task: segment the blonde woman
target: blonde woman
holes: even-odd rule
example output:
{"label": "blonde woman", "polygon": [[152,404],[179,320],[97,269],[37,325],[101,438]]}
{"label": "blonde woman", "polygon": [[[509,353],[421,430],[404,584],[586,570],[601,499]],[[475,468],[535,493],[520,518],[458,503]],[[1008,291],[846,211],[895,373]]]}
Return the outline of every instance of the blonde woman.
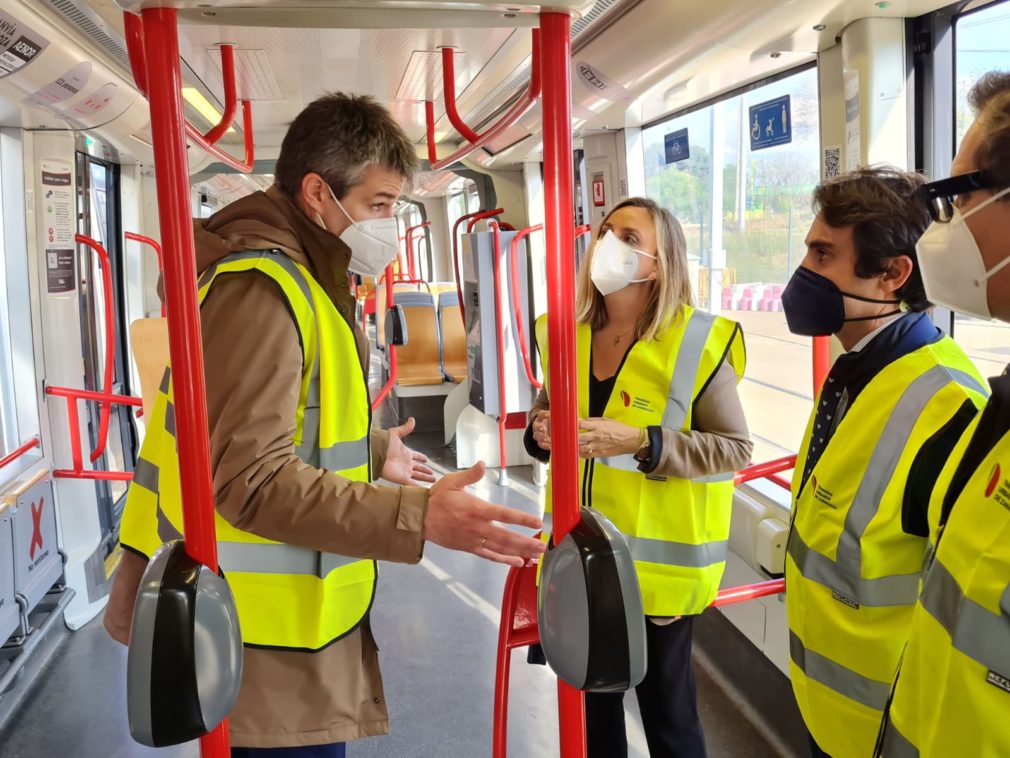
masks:
{"label": "blonde woman", "polygon": [[[577,353],[582,505],[601,511],[630,539],[647,616],[648,674],[636,689],[651,756],[705,756],[690,659],[692,619],[714,599],[724,567],[731,510],[733,472],[748,463],[752,449],[736,386],[744,371],[745,353],[740,325],[693,308],[683,231],[672,214],[647,198],[632,198],[619,203],[604,220],[577,277]],[[622,693],[586,693],[589,758],[627,756]],[[535,402],[526,436],[527,450],[542,460],[548,460],[551,443],[549,388]],[[545,376],[549,375],[545,317],[537,322],[537,337]]]}

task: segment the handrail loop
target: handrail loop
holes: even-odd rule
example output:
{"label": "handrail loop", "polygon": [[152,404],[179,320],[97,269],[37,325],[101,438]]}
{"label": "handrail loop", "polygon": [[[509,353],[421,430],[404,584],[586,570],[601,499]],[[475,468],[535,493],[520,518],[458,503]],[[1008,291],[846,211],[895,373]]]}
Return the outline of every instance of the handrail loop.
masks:
{"label": "handrail loop", "polygon": [[417,268],[415,259],[414,238],[414,232],[423,228],[429,228],[431,225],[431,221],[427,221],[407,228],[405,234],[405,240],[408,272],[411,279],[417,279]]}
{"label": "handrail loop", "polygon": [[[448,156],[439,161],[435,148],[434,133],[435,129],[434,108],[427,105],[431,101],[426,101],[426,121],[428,152],[430,170],[437,171],[445,168],[467,157],[473,152],[499,136],[517,123],[520,118],[528,112],[540,97],[542,89],[540,56],[541,57],[540,29],[534,28],[532,32],[532,53],[531,76],[527,88],[499,120],[479,136],[463,123],[456,112],[454,86],[452,78],[444,75],[444,89],[446,96],[446,111],[452,123],[468,142]],[[447,58],[443,48],[443,63]],[[452,57],[450,49],[448,58]],[[450,81],[453,86],[449,88]]]}
{"label": "handrail loop", "polygon": [[[127,240],[134,241],[147,245],[154,249],[157,257],[159,274],[163,275],[164,270],[163,261],[163,252],[160,243],[150,237],[136,233],[127,231],[123,234]],[[161,307],[161,316],[165,317],[167,313],[166,303],[162,302]]]}
{"label": "handrail loop", "polygon": [[462,222],[469,221],[467,232],[471,232],[473,224],[477,221],[504,213],[502,207],[491,210],[478,211],[462,215],[453,224],[451,237],[453,265],[454,274],[458,298],[458,303],[464,328],[466,328],[465,307],[463,296],[458,255],[458,229]]}
{"label": "handrail loop", "polygon": [[526,375],[530,384],[538,390],[542,389],[543,385],[536,377],[532,368],[530,352],[527,346],[518,285],[519,279],[518,260],[518,245],[523,238],[534,232],[543,230],[543,224],[538,224],[517,231],[510,244],[509,256],[510,272],[510,289],[512,312],[515,312],[517,338]]}

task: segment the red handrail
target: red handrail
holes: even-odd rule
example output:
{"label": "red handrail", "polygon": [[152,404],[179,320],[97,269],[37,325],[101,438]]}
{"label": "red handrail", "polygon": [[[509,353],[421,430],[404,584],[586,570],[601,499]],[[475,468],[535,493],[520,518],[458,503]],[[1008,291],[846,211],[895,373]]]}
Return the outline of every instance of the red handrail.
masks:
{"label": "red handrail", "polygon": [[454,275],[457,291],[459,308],[461,313],[461,317],[465,331],[466,326],[465,313],[465,307],[463,295],[458,256],[458,228],[463,221],[471,221],[467,228],[468,233],[476,221],[505,213],[501,207],[491,210],[478,211],[461,216],[454,222],[452,230],[452,251]]}
{"label": "red handrail", "polygon": [[[208,141],[196,127],[187,121],[183,121],[186,136],[198,147],[223,163],[242,173],[251,173],[254,162],[254,141],[252,128],[251,105],[248,100],[242,100],[243,118],[244,162],[240,160]],[[149,70],[145,37],[144,20],[147,16],[141,17],[129,12],[124,12],[124,28],[126,36],[127,50],[136,85],[142,94],[150,101],[149,86]],[[225,84],[226,94],[229,86],[234,86],[234,69],[231,70],[232,85]],[[222,52],[222,69],[224,74],[224,56]],[[155,50],[155,56],[163,57]],[[183,84],[180,75],[179,85]],[[152,112],[152,131],[154,119]],[[218,126],[225,121],[222,119]]]}
{"label": "red handrail", "polygon": [[812,337],[812,362],[813,390],[815,398],[820,391],[830,369],[830,337],[826,336]]}
{"label": "red handrail", "polygon": [[[160,243],[150,237],[136,233],[127,231],[123,236],[128,240],[135,241],[149,246],[153,248],[156,254],[158,263],[159,274],[163,275],[163,252]],[[161,316],[166,317],[166,305],[162,301],[161,308]]]}
{"label": "red handrail", "polygon": [[775,474],[794,468],[797,458],[796,454],[757,464],[753,464],[735,474],[733,483],[737,485],[757,479],[767,478],[787,490],[791,490],[791,484]]}
{"label": "red handrail", "polygon": [[[426,120],[428,152],[430,170],[435,171],[441,170],[466,157],[476,150],[494,139],[513,126],[536,102],[540,96],[542,87],[541,76],[541,30],[534,28],[532,32],[532,56],[531,77],[527,88],[519,98],[498,121],[482,134],[478,135],[474,133],[459,120],[459,122],[472,138],[463,134],[468,143],[442,160],[438,160],[435,148],[434,133],[435,128],[434,109],[426,104]],[[451,101],[446,97],[446,106],[447,116],[452,111],[456,118],[454,93]],[[444,76],[444,81],[447,85],[451,78]],[[443,49],[443,61],[446,53]]]}
{"label": "red handrail", "polygon": [[[142,399],[129,396],[119,395],[108,392],[98,392],[62,387],[49,386],[44,390],[48,396],[66,398],[73,469],[58,469],[53,471],[53,476],[59,478],[83,479],[113,481],[131,481],[133,475],[129,472],[121,472],[90,470],[84,470],[80,433],[80,425],[77,404],[79,400],[98,402],[104,408],[109,408],[110,412],[113,405],[124,405],[142,408]],[[97,447],[90,457],[93,464],[100,456],[101,452]],[[99,443],[103,448],[106,440],[100,439]]]}
{"label": "red handrail", "polygon": [[11,452],[2,458],[0,458],[0,468],[4,468],[15,460],[26,454],[35,447],[41,447],[41,441],[39,437],[34,437]]}
{"label": "red handrail", "polygon": [[[111,396],[115,365],[115,314],[113,302],[111,265],[109,255],[102,245],[90,237],[80,234],[75,234],[75,241],[90,248],[97,254],[102,272],[103,292],[105,311],[105,356],[102,389],[103,395]],[[104,452],[111,418],[111,403],[99,401],[100,418],[97,445],[91,454],[91,463],[97,461]]]}
{"label": "red handrail", "polygon": [[780,578],[763,582],[724,589],[719,591],[711,606],[718,607],[751,600],[781,593],[785,591],[785,579]]}
{"label": "red handrail", "polygon": [[[574,241],[572,233],[573,184],[572,165],[570,17],[566,14],[543,12],[540,19],[543,38],[542,74],[543,96],[542,100],[544,153],[545,243],[547,252],[548,328],[550,385],[558,390],[551,399],[552,427],[552,493],[555,533],[561,540],[579,521],[577,419],[577,392],[563,390],[577,387],[574,298]],[[586,756],[584,700],[583,693],[558,680],[559,730],[561,754],[567,758]],[[536,45],[534,51],[534,77],[538,60]]]}
{"label": "red handrail", "polygon": [[[372,402],[372,410],[376,411],[395,385],[397,378],[398,368],[396,350],[396,346],[392,344],[387,344],[389,359],[389,375],[386,383]],[[392,263],[386,267],[384,274],[377,283],[384,281],[387,312],[393,310],[394,304],[393,288],[395,286]],[[375,314],[378,320],[378,307]]]}
{"label": "red handrail", "polygon": [[405,242],[409,277],[412,279],[417,279],[417,269],[415,260],[414,241],[413,235],[415,231],[423,228],[427,228],[431,226],[431,221],[427,221],[407,228],[405,234]]}
{"label": "red handrail", "polygon": [[202,136],[207,143],[213,145],[223,136],[233,123],[237,110],[237,95],[234,50],[234,46],[229,44],[222,44],[220,48],[223,87],[225,100],[224,109],[219,123]]}
{"label": "red handrail", "polygon": [[529,352],[526,341],[524,324],[522,314],[522,306],[518,286],[519,279],[518,262],[518,244],[523,238],[536,231],[542,231],[544,225],[538,224],[518,231],[511,241],[509,254],[510,262],[510,289],[512,310],[515,314],[517,337],[527,379],[538,391],[543,385],[536,377],[533,371]]}
{"label": "red handrail", "polygon": [[454,58],[454,48],[450,47],[441,48],[443,72],[443,92],[446,114],[450,122],[463,138],[469,142],[476,143],[480,136],[470,128],[462,119],[458,113],[456,105]]}
{"label": "red handrail", "polygon": [[[135,28],[128,36],[135,75],[142,74],[141,89],[148,91],[161,236],[165,252],[164,282],[168,312],[168,326],[173,382],[182,505],[184,542],[187,555],[216,572],[218,568],[202,343],[196,283],[195,247],[192,227],[186,137],[188,130],[181,95],[182,84],[176,10],[171,8],[146,8],[141,11],[142,22],[126,11],[124,21]],[[227,718],[200,739],[203,758],[227,758],[230,752]],[[252,157],[252,133],[244,132],[247,159]],[[209,149],[229,158],[229,166],[239,162],[213,147]],[[251,124],[251,113],[244,102],[244,119]],[[239,170],[251,170],[251,160],[245,165]],[[196,141],[202,148],[206,143],[202,139]]]}
{"label": "red handrail", "polygon": [[585,224],[580,226],[576,227],[575,232],[575,238],[579,237],[586,234],[592,234],[592,228],[590,224]]}
{"label": "red handrail", "polygon": [[504,315],[502,307],[501,278],[501,240],[498,222],[490,220],[489,225],[493,233],[493,278],[496,327],[495,334],[497,359],[498,389],[499,410],[497,419],[499,442],[499,485],[507,482],[506,442],[505,438],[507,413],[506,406],[504,330]]}

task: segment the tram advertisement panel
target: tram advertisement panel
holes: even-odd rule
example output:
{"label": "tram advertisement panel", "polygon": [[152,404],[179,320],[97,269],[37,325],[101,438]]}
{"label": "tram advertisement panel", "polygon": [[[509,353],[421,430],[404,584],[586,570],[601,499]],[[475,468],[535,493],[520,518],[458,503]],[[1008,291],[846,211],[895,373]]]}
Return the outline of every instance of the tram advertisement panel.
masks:
{"label": "tram advertisement panel", "polygon": [[47,290],[49,294],[63,294],[73,292],[76,288],[74,242],[75,228],[72,168],[70,162],[56,159],[44,159],[41,166],[42,203],[41,207],[44,226],[44,245],[47,276]]}
{"label": "tram advertisement panel", "polygon": [[48,46],[49,42],[38,34],[6,13],[0,11],[0,79],[18,71],[30,63]]}

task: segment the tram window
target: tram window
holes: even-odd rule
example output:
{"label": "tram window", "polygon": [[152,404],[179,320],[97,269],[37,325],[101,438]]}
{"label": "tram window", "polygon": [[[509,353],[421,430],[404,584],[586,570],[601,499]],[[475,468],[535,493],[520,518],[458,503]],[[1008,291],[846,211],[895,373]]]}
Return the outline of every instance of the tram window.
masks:
{"label": "tram window", "polygon": [[[968,92],[980,76],[989,71],[1006,69],[1010,46],[1010,1],[992,5],[959,17],[955,23],[955,36],[956,128],[958,145],[973,120],[973,115],[968,100]],[[954,337],[964,348],[984,377],[1000,374],[1010,358],[1010,325],[1002,322],[989,322],[956,313],[952,332]]]}
{"label": "tram window", "polygon": [[[647,193],[673,211],[685,229],[692,284],[699,307],[720,312],[743,324],[748,348],[748,365],[741,393],[755,445],[754,460],[766,460],[796,451],[812,404],[810,340],[789,333],[781,308],[781,290],[805,254],[804,239],[813,218],[810,196],[819,179],[819,121],[816,68],[809,68],[755,89],[643,130]],[[751,152],[749,106],[790,95],[791,142]],[[687,129],[687,158],[666,163],[665,138]]]}

